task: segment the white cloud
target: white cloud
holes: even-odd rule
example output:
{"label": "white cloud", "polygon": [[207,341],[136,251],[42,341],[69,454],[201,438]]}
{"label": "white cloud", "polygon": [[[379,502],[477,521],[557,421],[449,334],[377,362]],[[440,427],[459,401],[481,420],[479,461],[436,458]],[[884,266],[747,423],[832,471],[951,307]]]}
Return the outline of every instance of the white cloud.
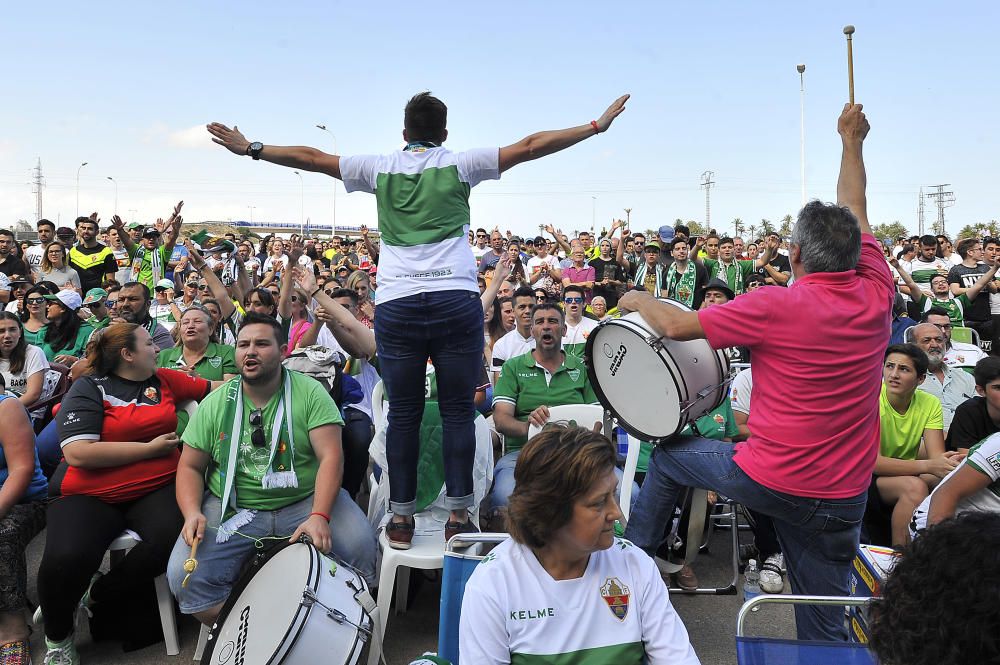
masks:
{"label": "white cloud", "polygon": [[204,125],[199,124],[193,127],[170,132],[167,138],[169,144],[175,147],[186,148],[200,148],[207,147],[212,145],[210,136],[206,130]]}

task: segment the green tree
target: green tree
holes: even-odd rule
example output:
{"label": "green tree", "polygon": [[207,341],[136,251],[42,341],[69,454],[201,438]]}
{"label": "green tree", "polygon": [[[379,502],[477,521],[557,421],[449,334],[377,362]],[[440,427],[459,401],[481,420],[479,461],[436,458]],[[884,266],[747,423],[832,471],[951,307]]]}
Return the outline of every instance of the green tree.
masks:
{"label": "green tree", "polygon": [[786,214],[781,220],[781,225],[778,232],[780,236],[785,237],[790,236],[792,232],[793,218],[791,214]]}
{"label": "green tree", "polygon": [[971,225],[967,225],[960,230],[956,240],[968,237],[978,237],[989,236],[996,237],[1000,231],[1000,225],[998,225],[997,220],[991,220],[988,222],[978,222]]}
{"label": "green tree", "polygon": [[696,221],[693,220],[686,223],[687,227],[688,226],[692,236],[702,236],[707,235],[707,231],[703,225]]}
{"label": "green tree", "polygon": [[896,220],[890,223],[877,224],[872,227],[872,233],[877,239],[903,237],[907,237],[910,235],[908,230],[900,221]]}
{"label": "green tree", "polygon": [[742,236],[746,232],[747,228],[743,223],[741,218],[738,217],[733,219],[732,223],[734,228],[734,236]]}
{"label": "green tree", "polygon": [[765,236],[776,232],[774,224],[768,219],[762,218],[761,221],[760,227],[761,234]]}

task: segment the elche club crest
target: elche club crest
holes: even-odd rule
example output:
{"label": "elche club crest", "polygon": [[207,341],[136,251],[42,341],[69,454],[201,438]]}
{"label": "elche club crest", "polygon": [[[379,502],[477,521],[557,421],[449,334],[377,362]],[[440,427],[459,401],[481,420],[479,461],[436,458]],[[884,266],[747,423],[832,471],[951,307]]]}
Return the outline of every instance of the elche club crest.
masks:
{"label": "elche club crest", "polygon": [[159,402],[158,393],[154,387],[150,386],[144,390],[144,396],[150,401],[154,403]]}
{"label": "elche club crest", "polygon": [[607,578],[604,584],[600,588],[600,592],[602,597],[615,617],[620,621],[624,621],[628,613],[630,596],[630,590],[617,577]]}

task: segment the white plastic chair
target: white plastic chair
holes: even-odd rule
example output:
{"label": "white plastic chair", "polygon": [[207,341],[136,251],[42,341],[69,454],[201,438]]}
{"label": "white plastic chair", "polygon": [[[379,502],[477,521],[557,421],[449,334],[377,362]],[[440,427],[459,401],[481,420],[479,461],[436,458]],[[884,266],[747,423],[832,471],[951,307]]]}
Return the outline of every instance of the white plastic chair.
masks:
{"label": "white plastic chair", "polygon": [[[549,407],[550,416],[548,423],[574,423],[579,426],[592,429],[595,422],[603,422],[602,428],[604,435],[608,434],[603,406],[590,404],[577,404],[575,405],[562,405]],[[529,423],[528,438],[530,440],[543,429]]]}
{"label": "white plastic chair", "polygon": [[[384,638],[394,591],[396,598],[396,613],[405,613],[408,594],[410,569],[434,570],[443,568],[445,544],[442,529],[421,529],[423,515],[419,513],[416,517],[417,526],[409,550],[398,550],[390,547],[384,529],[379,529],[378,543],[381,554],[378,593],[378,616],[373,618],[377,624],[373,629],[378,631],[381,639],[370,641],[368,665],[377,665],[382,654],[378,647]],[[372,405],[373,419],[377,432],[385,428],[387,421],[388,402],[384,400],[384,390],[381,380],[373,390]],[[477,448],[488,450],[492,469],[492,442],[484,420],[480,416],[477,420]],[[373,519],[380,506],[379,498],[387,502],[387,494],[377,498],[378,490],[373,487],[369,505],[369,518]],[[479,507],[478,502],[470,510],[470,520],[477,525],[479,520]],[[388,480],[387,470],[384,469],[378,485],[387,484]]]}
{"label": "white plastic chair", "polygon": [[[174,606],[174,601],[169,589],[165,573],[153,579],[162,629],[164,637],[167,655],[174,656],[180,654],[179,641]],[[127,531],[116,538],[108,548],[113,566],[133,547],[139,542],[133,534]]]}

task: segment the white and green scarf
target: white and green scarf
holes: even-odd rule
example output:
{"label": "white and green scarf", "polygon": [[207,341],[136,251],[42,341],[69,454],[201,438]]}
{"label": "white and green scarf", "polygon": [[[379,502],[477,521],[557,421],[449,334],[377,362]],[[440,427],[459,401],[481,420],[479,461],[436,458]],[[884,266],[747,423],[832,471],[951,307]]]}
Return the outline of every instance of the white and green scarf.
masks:
{"label": "white and green scarf", "polygon": [[727,284],[733,291],[735,295],[739,295],[743,293],[745,289],[741,265],[735,259],[731,264],[727,265],[720,260],[717,264],[716,272],[716,276]]}
{"label": "white and green scarf", "polygon": [[[653,296],[659,298],[661,294],[661,284],[663,283],[662,274],[662,267],[658,262],[655,266],[655,271],[656,277]],[[638,268],[635,276],[634,283],[637,286],[644,286],[648,266],[646,262],[643,262]]]}
{"label": "white and green scarf", "polygon": [[668,269],[667,285],[666,290],[667,297],[680,301],[689,307],[692,307],[695,293],[695,285],[697,268],[689,262],[684,272],[679,273],[676,262],[670,265]]}
{"label": "white and green scarf", "polygon": [[[226,402],[222,422],[219,468],[224,469],[225,477],[222,501],[224,512],[216,537],[216,543],[226,542],[241,527],[253,521],[257,510],[237,507],[235,481],[237,460],[240,455],[243,419],[243,392],[242,379],[238,379],[227,386]],[[291,378],[287,369],[282,369],[283,397],[276,410],[271,430],[268,469],[261,481],[263,489],[286,488],[298,488],[298,479],[294,469],[294,431],[291,402]]]}
{"label": "white and green scarf", "polygon": [[[144,259],[148,250],[140,242],[136,247],[131,266],[129,280],[133,282],[139,281],[139,276]],[[158,246],[152,250],[151,262],[152,272],[152,283],[150,290],[162,279],[163,272],[162,267],[162,255],[161,248]]]}

